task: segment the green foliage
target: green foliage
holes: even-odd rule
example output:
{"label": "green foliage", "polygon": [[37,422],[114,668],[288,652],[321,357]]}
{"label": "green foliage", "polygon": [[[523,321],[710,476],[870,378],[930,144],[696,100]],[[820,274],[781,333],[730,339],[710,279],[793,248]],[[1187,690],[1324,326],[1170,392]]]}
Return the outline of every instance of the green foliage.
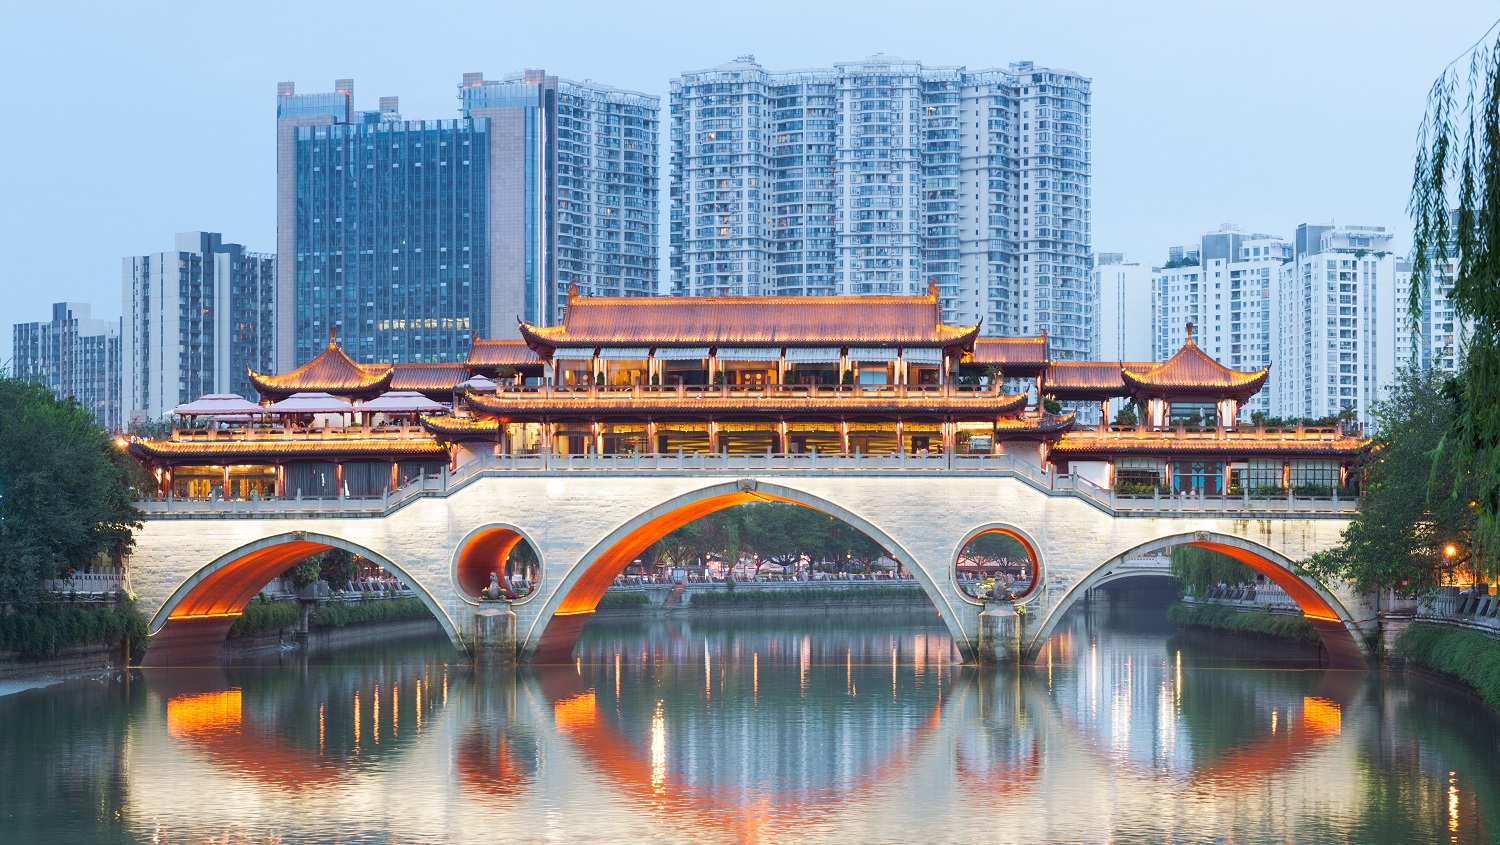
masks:
{"label": "green foliage", "polygon": [[1138,419],[1137,410],[1133,402],[1124,406],[1118,411],[1112,424],[1119,426],[1134,426],[1138,424]]}
{"label": "green foliage", "polygon": [[319,559],[319,579],[327,583],[332,587],[341,589],[346,588],[359,574],[359,557],[342,548],[335,548],[325,552]]}
{"label": "green foliage", "polygon": [[310,621],[312,627],[325,627],[340,628],[353,624],[430,616],[430,611],[419,598],[385,600],[356,604],[333,603],[319,607]]}
{"label": "green foliage", "polygon": [[1048,414],[1059,415],[1062,413],[1062,407],[1059,401],[1051,397],[1044,397],[1042,401],[1043,408]]}
{"label": "green foliage", "polygon": [[1320,637],[1316,630],[1303,616],[1272,615],[1268,610],[1240,610],[1224,606],[1199,604],[1190,607],[1181,603],[1172,603],[1167,610],[1167,615],[1170,620],[1183,625],[1201,627],[1227,632],[1259,635],[1280,638],[1308,644],[1319,642]]}
{"label": "green foliage", "polygon": [[715,512],[676,529],[651,546],[642,556],[645,561],[676,566],[692,566],[712,555],[718,555],[727,565],[747,555],[758,555],[761,561],[792,567],[804,554],[812,561],[831,561],[833,570],[867,572],[876,559],[888,555],[885,549],[858,529],[817,510],[785,502],[766,502],[743,505]]}
{"label": "green foliage", "polygon": [[264,631],[300,626],[303,612],[300,603],[295,601],[277,602],[252,601],[245,606],[240,617],[234,622],[228,633],[228,637],[237,637]]}
{"label": "green foliage", "polygon": [[[1492,46],[1473,49],[1466,78],[1456,62],[1445,68],[1430,90],[1425,118],[1420,128],[1408,211],[1414,219],[1412,274],[1408,312],[1414,347],[1419,342],[1423,296],[1451,269],[1455,277],[1448,297],[1458,319],[1469,324],[1460,376],[1452,386],[1458,408],[1449,418],[1441,448],[1454,453],[1455,465],[1470,471],[1450,479],[1456,488],[1471,484],[1473,490],[1458,494],[1461,501],[1475,501],[1473,570],[1483,577],[1493,577],[1500,568],[1500,286],[1495,280],[1500,277],[1500,38]],[[1450,208],[1456,194],[1457,210]]]}
{"label": "green foliage", "polygon": [[288,578],[296,588],[300,590],[313,584],[319,580],[322,569],[321,555],[314,555],[299,562],[288,569],[283,573],[283,577]]}
{"label": "green foliage", "polygon": [[142,514],[133,506],[131,485],[143,475],[139,464],[119,449],[86,409],[72,400],[60,401],[42,385],[0,376],[0,490],[0,603],[27,609],[37,604],[41,580],[69,567],[82,568],[101,553],[121,554],[133,544],[132,530],[142,525]]}
{"label": "green foliage", "polygon": [[122,599],[114,608],[82,608],[48,604],[37,605],[32,611],[0,615],[0,650],[17,652],[27,657],[51,657],[69,648],[89,645],[128,646],[132,651],[145,645],[148,623],[131,602]]}
{"label": "green foliage", "polygon": [[854,384],[854,374],[852,370],[845,370],[841,378],[841,384],[845,386],[850,386]]}
{"label": "green foliage", "polygon": [[598,608],[642,606],[650,604],[650,597],[643,591],[630,591],[612,590],[606,592],[598,604]]}
{"label": "green foliage", "polygon": [[1396,639],[1395,654],[1457,678],[1475,689],[1491,707],[1500,708],[1500,649],[1495,638],[1485,633],[1414,622]]}
{"label": "green foliage", "polygon": [[[422,617],[431,613],[419,598],[381,600],[358,604],[332,603],[319,606],[310,619],[308,624],[313,628],[339,628],[359,623]],[[301,603],[296,601],[266,602],[252,600],[245,608],[230,630],[228,636],[233,637],[300,626],[303,612]]]}
{"label": "green foliage", "polygon": [[1209,589],[1221,583],[1232,585],[1254,583],[1257,573],[1249,566],[1219,552],[1190,545],[1178,545],[1171,548],[1170,573],[1197,596],[1205,595]]}
{"label": "green foliage", "polygon": [[1015,562],[1029,561],[1029,554],[1019,540],[1009,535],[998,532],[988,532],[977,536],[970,540],[961,552],[961,556],[979,564],[996,563],[1003,559]]}
{"label": "green foliage", "polygon": [[[1469,505],[1477,495],[1479,482],[1475,468],[1458,449],[1448,448],[1445,440],[1458,412],[1443,374],[1406,368],[1398,373],[1385,398],[1372,407],[1379,433],[1366,468],[1362,506],[1343,534],[1339,545],[1300,563],[1307,572],[1320,579],[1339,578],[1350,582],[1359,590],[1401,589],[1412,593],[1438,585],[1453,568],[1470,562],[1476,511]],[[1449,557],[1443,551],[1451,542],[1457,553]]]}
{"label": "green foliage", "polygon": [[1122,495],[1143,497],[1150,496],[1158,492],[1166,496],[1167,492],[1166,487],[1159,487],[1144,483],[1136,483],[1117,481],[1115,485],[1115,492]]}
{"label": "green foliage", "polygon": [[797,587],[792,588],[695,591],[688,594],[693,605],[752,604],[782,604],[836,602],[860,603],[873,599],[905,599],[926,598],[922,587],[905,585],[883,585],[857,588]]}

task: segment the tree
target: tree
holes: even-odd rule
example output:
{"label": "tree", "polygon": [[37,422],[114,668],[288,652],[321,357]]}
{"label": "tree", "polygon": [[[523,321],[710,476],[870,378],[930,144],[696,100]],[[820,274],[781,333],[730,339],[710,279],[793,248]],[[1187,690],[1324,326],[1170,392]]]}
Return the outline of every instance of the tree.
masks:
{"label": "tree", "polygon": [[1302,567],[1317,578],[1342,578],[1361,590],[1399,589],[1414,592],[1440,584],[1454,568],[1472,563],[1475,499],[1479,475],[1457,449],[1447,448],[1446,440],[1462,403],[1460,389],[1441,373],[1409,368],[1400,371],[1386,397],[1371,408],[1379,430],[1365,468],[1364,494],[1360,508],[1335,548],[1302,561]]}
{"label": "tree", "polygon": [[329,584],[331,588],[346,589],[359,575],[359,557],[342,548],[334,548],[326,552],[318,559],[320,569],[318,578]]}
{"label": "tree", "polygon": [[1456,452],[1457,465],[1474,469],[1476,515],[1474,541],[1475,572],[1493,576],[1500,549],[1500,282],[1500,118],[1500,39],[1488,47],[1481,46],[1488,33],[1464,54],[1470,57],[1466,76],[1459,67],[1463,54],[1442,71],[1429,92],[1426,115],[1419,131],[1409,212],[1415,221],[1408,314],[1417,343],[1423,298],[1438,276],[1452,268],[1454,283],[1449,295],[1456,317],[1471,327],[1456,388],[1458,406],[1440,448]]}
{"label": "tree", "polygon": [[1013,563],[1029,561],[1030,557],[1025,548],[1015,537],[996,531],[981,534],[971,539],[961,552],[962,557],[981,565],[998,564],[1004,559]]}
{"label": "tree", "polygon": [[1113,424],[1120,426],[1134,426],[1138,424],[1138,416],[1134,402],[1123,405],[1117,413]]}
{"label": "tree", "polygon": [[133,504],[132,482],[142,481],[140,465],[121,450],[106,432],[99,428],[90,412],[72,400],[60,400],[40,384],[0,376],[0,506],[0,602],[28,608],[37,600],[42,580],[68,568],[84,568],[100,554],[124,554],[133,543],[132,530],[142,525],[142,514]]}
{"label": "tree", "polygon": [[1178,545],[1171,548],[1170,573],[1197,596],[1204,596],[1209,589],[1221,583],[1232,585],[1246,584],[1255,581],[1256,571],[1244,563],[1220,552],[1189,545]]}

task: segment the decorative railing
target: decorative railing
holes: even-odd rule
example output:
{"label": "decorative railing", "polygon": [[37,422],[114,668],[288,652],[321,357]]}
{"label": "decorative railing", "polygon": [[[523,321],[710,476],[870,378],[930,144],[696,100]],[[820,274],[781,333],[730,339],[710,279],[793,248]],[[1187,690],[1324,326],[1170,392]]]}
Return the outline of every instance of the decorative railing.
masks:
{"label": "decorative railing", "polygon": [[1290,427],[1270,428],[1262,426],[1247,426],[1227,427],[1223,426],[1193,427],[1182,425],[1160,427],[1101,425],[1093,429],[1085,428],[1077,430],[1082,434],[1111,440],[1160,442],[1165,441],[1233,441],[1332,442],[1357,436],[1337,427]]}
{"label": "decorative railing", "polygon": [[1348,497],[1310,498],[1290,494],[1268,498],[1225,496],[1182,497],[1157,494],[1147,497],[1125,496],[1097,485],[1082,476],[1052,472],[1019,454],[846,454],[810,452],[806,453],[701,453],[601,455],[507,454],[498,456],[483,454],[451,471],[420,477],[402,488],[374,497],[211,499],[148,499],[138,504],[148,514],[233,513],[388,513],[419,497],[446,495],[483,476],[532,475],[556,476],[625,474],[710,476],[897,475],[1015,478],[1048,495],[1077,497],[1106,512],[1148,515],[1189,513],[1251,515],[1332,515],[1353,513],[1359,502]]}
{"label": "decorative railing", "polygon": [[1422,621],[1440,622],[1500,632],[1500,596],[1489,594],[1487,587],[1476,591],[1471,588],[1442,587],[1416,601],[1410,601],[1415,619]]}

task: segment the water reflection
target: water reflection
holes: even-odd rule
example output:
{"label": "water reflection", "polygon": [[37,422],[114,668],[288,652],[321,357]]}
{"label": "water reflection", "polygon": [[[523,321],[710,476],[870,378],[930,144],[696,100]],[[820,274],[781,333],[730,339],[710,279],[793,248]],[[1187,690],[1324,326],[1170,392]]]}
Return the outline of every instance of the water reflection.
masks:
{"label": "water reflection", "polygon": [[0,765],[10,776],[0,795],[0,838],[6,841],[473,842],[548,840],[581,835],[605,841],[810,842],[881,841],[1191,841],[1207,835],[1233,842],[1466,842],[1486,839],[1500,798],[1500,776],[1492,770],[1497,723],[1462,697],[1351,673],[1323,671],[1261,643],[1228,647],[1098,609],[1072,615],[1034,669],[1001,673],[961,667],[939,619],[928,616],[894,619],[887,625],[835,621],[671,622],[590,626],[574,667],[478,674],[457,663],[444,641],[348,653],[327,662],[294,659],[211,670],[155,672],[124,682],[84,682],[0,698]]}

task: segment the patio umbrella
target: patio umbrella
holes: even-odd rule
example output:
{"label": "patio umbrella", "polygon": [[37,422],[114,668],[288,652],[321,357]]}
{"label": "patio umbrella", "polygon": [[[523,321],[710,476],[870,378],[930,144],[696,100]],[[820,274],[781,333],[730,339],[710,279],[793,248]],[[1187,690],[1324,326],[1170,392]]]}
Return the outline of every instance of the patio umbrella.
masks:
{"label": "patio umbrella", "polygon": [[493,392],[496,388],[496,382],[482,375],[476,375],[457,386],[460,389],[467,389],[474,392]]}
{"label": "patio umbrella", "polygon": [[365,403],[357,408],[358,411],[368,413],[395,413],[436,412],[445,410],[445,406],[428,398],[418,391],[391,391]]}
{"label": "patio umbrella", "polygon": [[339,414],[354,413],[358,410],[352,405],[325,392],[311,392],[307,393],[296,393],[285,399],[266,407],[262,411],[267,413],[282,414]]}
{"label": "patio umbrella", "polygon": [[237,394],[207,394],[192,402],[179,405],[173,409],[172,413],[181,416],[209,416],[219,418],[248,417],[248,415],[261,415],[267,413],[267,409],[245,399]]}

